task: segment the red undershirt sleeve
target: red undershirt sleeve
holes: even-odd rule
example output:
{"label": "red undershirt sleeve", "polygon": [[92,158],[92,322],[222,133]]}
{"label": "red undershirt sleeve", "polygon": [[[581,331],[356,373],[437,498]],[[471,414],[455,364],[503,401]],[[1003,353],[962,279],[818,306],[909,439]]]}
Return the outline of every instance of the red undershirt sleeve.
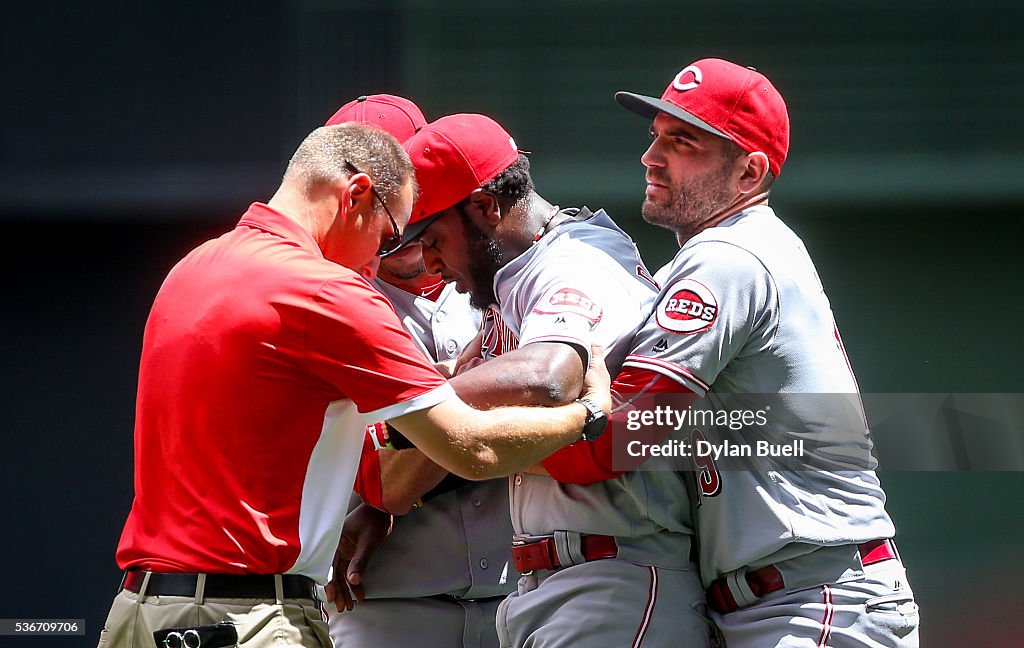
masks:
{"label": "red undershirt sleeve", "polygon": [[354,486],[355,491],[365,503],[379,509],[384,510],[383,501],[383,493],[380,462],[378,454],[379,449],[374,439],[375,427],[384,423],[378,423],[366,427],[360,462]]}

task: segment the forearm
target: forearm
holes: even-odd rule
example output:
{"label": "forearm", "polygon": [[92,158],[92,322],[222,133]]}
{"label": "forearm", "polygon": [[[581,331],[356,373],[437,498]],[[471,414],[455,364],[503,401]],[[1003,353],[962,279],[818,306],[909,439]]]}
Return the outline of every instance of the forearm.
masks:
{"label": "forearm", "polygon": [[462,400],[476,408],[487,409],[499,406],[516,405],[561,405],[569,403],[579,396],[583,384],[584,368],[577,350],[566,344],[541,342],[527,345],[478,365],[452,378],[450,382]]}
{"label": "forearm", "polygon": [[[452,379],[451,383],[462,400],[468,404],[483,409],[512,405],[563,405],[571,402],[579,395],[583,373],[578,354],[569,346],[562,344],[548,345],[530,345],[477,366]],[[442,480],[447,472],[416,449],[395,452],[382,451],[379,455],[381,466],[382,504],[387,511],[400,515],[407,513],[413,505]]]}
{"label": "forearm", "polygon": [[427,493],[440,483],[449,472],[438,465],[416,448],[403,450],[380,450],[379,455],[381,469],[382,499],[385,510],[396,515],[404,515]]}
{"label": "forearm", "polygon": [[482,413],[454,399],[431,408],[422,417],[415,413],[394,419],[392,423],[422,450],[425,455],[444,468],[466,479],[479,480],[503,476],[526,469],[560,448],[579,438],[587,413],[586,408],[576,403],[553,408],[531,407],[502,407]]}
{"label": "forearm", "polygon": [[546,408],[503,407],[474,415],[475,428],[468,431],[480,439],[479,448],[476,453],[480,471],[494,471],[489,475],[485,472],[481,478],[502,476],[516,472],[522,472],[564,446],[578,440],[587,413],[582,405],[571,404],[555,408]]}
{"label": "forearm", "polygon": [[[466,479],[481,480],[507,475],[533,466],[556,450],[580,438],[590,412],[583,404],[575,402],[556,407],[502,407],[485,412],[470,407],[458,397],[452,397],[428,409],[409,413],[391,421],[401,432],[430,458],[441,466]],[[610,383],[602,347],[596,346],[591,349],[590,361],[583,381],[584,397],[604,410],[606,416],[611,410]]]}

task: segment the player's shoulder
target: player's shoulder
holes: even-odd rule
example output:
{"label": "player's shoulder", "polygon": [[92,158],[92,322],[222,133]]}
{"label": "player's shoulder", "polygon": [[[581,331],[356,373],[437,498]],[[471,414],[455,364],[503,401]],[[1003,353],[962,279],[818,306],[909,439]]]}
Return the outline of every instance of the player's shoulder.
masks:
{"label": "player's shoulder", "polygon": [[[540,253],[547,259],[562,258],[567,263],[576,267],[579,271],[584,272],[590,267],[600,267],[617,265],[606,261],[612,260],[631,267],[637,262],[642,263],[639,251],[632,238],[614,222],[603,209],[593,212],[585,207],[571,210],[575,217],[562,223],[547,237],[539,242],[543,245]],[[588,262],[596,265],[588,267]]]}
{"label": "player's shoulder", "polygon": [[569,218],[558,225],[555,231],[556,235],[555,239],[560,241],[575,240],[581,240],[585,242],[594,243],[618,241],[632,244],[632,239],[614,220],[604,209],[591,210],[587,206],[576,208],[569,208],[562,210]]}
{"label": "player's shoulder", "polygon": [[696,240],[688,241],[672,260],[657,273],[656,279],[662,287],[675,278],[696,273],[709,273],[727,278],[731,277],[740,280],[748,280],[750,276],[757,276],[769,273],[760,256],[755,250],[739,242],[713,237]]}
{"label": "player's shoulder", "polygon": [[683,249],[715,242],[728,244],[743,250],[756,257],[762,256],[766,251],[779,248],[787,248],[802,244],[798,236],[777,216],[772,208],[766,205],[760,205],[745,210],[712,227],[705,229],[684,244]]}

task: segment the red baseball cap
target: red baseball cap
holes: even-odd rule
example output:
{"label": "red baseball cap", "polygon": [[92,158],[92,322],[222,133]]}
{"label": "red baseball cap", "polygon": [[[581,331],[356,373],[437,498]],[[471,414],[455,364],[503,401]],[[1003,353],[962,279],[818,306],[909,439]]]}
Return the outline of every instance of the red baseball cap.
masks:
{"label": "red baseball cap", "polygon": [[766,77],[753,68],[743,67],[722,59],[708,58],[694,62],[681,70],[669,84],[660,99],[628,92],[617,92],[614,97],[624,108],[650,119],[663,112],[713,134],[731,140],[747,152],[761,151],[767,155],[771,171],[778,176],[788,154],[790,133],[788,112],[782,96]]}
{"label": "red baseball cap", "polygon": [[343,105],[324,125],[330,126],[346,122],[356,122],[376,126],[391,134],[400,142],[404,142],[427,123],[419,107],[411,101],[402,97],[388,94],[378,94],[367,96],[363,95]]}
{"label": "red baseball cap", "polygon": [[418,236],[444,210],[460,202],[482,185],[496,177],[516,161],[520,152],[513,138],[496,122],[485,115],[462,113],[442,117],[427,125],[405,142],[404,147],[414,165],[420,192],[404,235],[405,240],[409,241]]}

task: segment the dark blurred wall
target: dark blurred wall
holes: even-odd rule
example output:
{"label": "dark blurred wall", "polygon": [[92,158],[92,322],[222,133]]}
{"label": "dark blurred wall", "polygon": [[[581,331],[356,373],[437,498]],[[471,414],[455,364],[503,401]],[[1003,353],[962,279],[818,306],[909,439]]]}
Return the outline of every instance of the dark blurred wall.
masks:
{"label": "dark blurred wall", "polygon": [[[371,6],[306,0],[256,3],[95,3],[60,7],[23,5],[2,9],[2,117],[0,121],[0,223],[9,245],[2,258],[5,359],[0,426],[9,442],[2,482],[3,548],[11,563],[0,599],[0,618],[86,618],[87,639],[34,639],[35,646],[93,645],[120,577],[112,556],[132,495],[132,430],[136,368],[148,306],[168,268],[192,246],[231,227],[250,201],[269,198],[298,139],[355,94],[390,91],[415,97],[431,118],[453,111],[485,111],[504,123],[531,155],[539,191],[557,203],[607,207],[635,237],[652,269],[673,257],[674,240],[639,219],[647,124],[615,106],[610,96],[622,88],[657,95],[678,68],[703,55],[721,55],[756,66],[777,82],[789,103],[794,129],[792,154],[772,202],[808,245],[831,301],[864,392],[1024,392],[1018,240],[1024,151],[1024,52],[1009,31],[1024,18],[1024,5],[999,2],[827,3],[734,1],[685,7],[675,2],[381,2]],[[1023,574],[1021,496],[1024,472],[882,472],[906,562],[924,608],[926,646],[996,645],[1019,598],[1005,585]]]}

